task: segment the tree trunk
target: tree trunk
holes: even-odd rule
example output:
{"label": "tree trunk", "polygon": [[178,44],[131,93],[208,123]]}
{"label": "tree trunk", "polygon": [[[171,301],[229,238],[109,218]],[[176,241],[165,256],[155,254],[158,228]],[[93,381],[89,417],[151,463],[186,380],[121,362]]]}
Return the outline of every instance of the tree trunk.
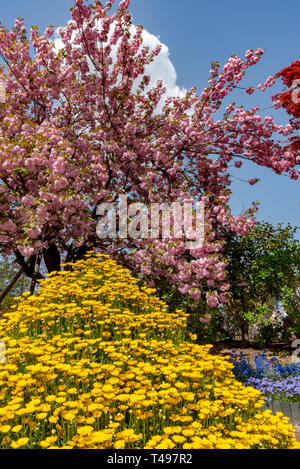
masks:
{"label": "tree trunk", "polygon": [[245,319],[244,314],[245,313],[247,312],[247,302],[245,297],[242,293],[241,299],[242,305],[242,314],[240,326],[241,327],[242,343],[243,346],[248,345],[249,345],[249,324],[247,320]]}
{"label": "tree trunk", "polygon": [[[34,255],[30,256],[28,260],[26,262],[24,256],[18,251],[14,251],[14,253],[16,257],[16,262],[22,267],[23,271],[27,277],[32,278],[33,278],[34,274],[34,268],[36,260],[36,255]],[[39,273],[38,272],[37,279],[44,279],[44,277]]]}
{"label": "tree trunk", "polygon": [[84,246],[80,246],[82,247],[79,247],[74,256],[74,261],[82,260],[89,250],[91,250],[91,248]]}
{"label": "tree trunk", "polygon": [[36,285],[39,272],[40,268],[40,265],[42,257],[42,250],[41,248],[36,257],[34,268],[34,271],[31,284],[30,291],[33,296],[35,288]]}
{"label": "tree trunk", "polygon": [[242,344],[244,346],[249,345],[249,327],[248,322],[242,319],[240,326],[241,330]]}
{"label": "tree trunk", "polygon": [[10,283],[5,289],[2,293],[0,297],[0,305],[1,303],[13,287],[17,281],[21,276],[23,273],[23,268],[21,268],[16,274],[15,276]]}
{"label": "tree trunk", "polygon": [[43,249],[43,253],[45,264],[49,273],[52,272],[57,271],[57,272],[61,270],[61,258],[60,253],[56,245],[52,244],[48,249]]}

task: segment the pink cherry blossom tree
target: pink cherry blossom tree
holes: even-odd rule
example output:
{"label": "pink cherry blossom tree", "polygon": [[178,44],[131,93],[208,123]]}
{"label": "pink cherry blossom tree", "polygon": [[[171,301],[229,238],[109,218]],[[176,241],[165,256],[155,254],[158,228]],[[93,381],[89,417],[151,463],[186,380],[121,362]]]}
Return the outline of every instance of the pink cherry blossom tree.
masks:
{"label": "pink cherry blossom tree", "polygon": [[[116,12],[112,13],[113,1],[88,3],[76,0],[71,10],[72,20],[59,32],[63,47],[57,51],[53,43],[54,28],[49,26],[43,34],[32,26],[29,39],[22,19],[17,19],[12,30],[0,26],[0,55],[2,62],[0,77],[5,86],[6,98],[0,104],[0,249],[3,255],[13,254],[23,271],[35,281],[41,277],[40,265],[43,260],[49,272],[59,270],[61,263],[80,259],[90,248],[109,254],[157,287],[168,281],[182,293],[197,299],[205,295],[210,306],[227,301],[226,265],[222,257],[222,233],[225,226],[244,235],[254,223],[255,207],[237,218],[231,214],[228,204],[230,197],[230,164],[240,168],[244,159],[269,168],[278,174],[285,173],[295,174],[297,163],[295,156],[276,141],[276,135],[289,135],[291,128],[276,124],[270,116],[263,118],[257,114],[257,105],[249,110],[231,103],[225,108],[221,120],[214,117],[226,97],[233,92],[249,67],[256,65],[263,53],[262,49],[248,50],[243,58],[232,55],[222,69],[218,63],[213,62],[207,86],[198,96],[194,87],[184,96],[164,99],[165,89],[160,80],[152,87],[146,69],[161,51],[158,45],[153,51],[143,46],[142,26],[133,27],[128,0],[121,1]],[[193,200],[202,200],[205,206],[205,241],[201,248],[187,251],[183,239],[99,239],[96,232],[97,208],[101,202],[116,202],[120,194],[126,194],[131,202],[141,202],[148,207],[151,203]],[[273,84],[269,78],[262,88]]]}

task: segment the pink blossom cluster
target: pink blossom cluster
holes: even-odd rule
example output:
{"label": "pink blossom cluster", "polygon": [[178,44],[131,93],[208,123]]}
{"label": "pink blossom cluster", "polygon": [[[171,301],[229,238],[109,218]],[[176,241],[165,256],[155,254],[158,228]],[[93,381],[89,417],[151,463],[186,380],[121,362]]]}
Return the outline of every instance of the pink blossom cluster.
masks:
{"label": "pink blossom cluster", "polygon": [[259,84],[257,87],[262,91],[265,91],[267,87],[271,87],[275,84],[276,78],[272,76],[269,76],[263,84]]}
{"label": "pink blossom cluster", "polygon": [[[246,110],[233,104],[227,106],[222,120],[214,117],[225,97],[234,91],[248,69],[260,60],[262,49],[248,50],[243,58],[231,56],[221,71],[219,64],[212,64],[208,86],[198,96],[194,87],[182,98],[167,98],[160,114],[156,111],[166,91],[160,80],[150,89],[146,88],[151,78],[145,74],[145,67],[160,53],[160,47],[150,50],[143,46],[141,26],[136,28],[133,36],[130,32],[129,0],[122,0],[116,12],[109,15],[114,1],[88,3],[83,0],[76,0],[72,9],[72,20],[59,32],[63,47],[59,52],[53,46],[53,28],[49,27],[42,35],[37,28],[31,28],[29,40],[22,20],[17,20],[11,31],[0,25],[0,54],[3,64],[0,73],[6,88],[6,102],[0,104],[0,248],[2,253],[19,252],[25,261],[42,249],[43,253],[52,248],[67,255],[67,259],[76,259],[85,249],[94,248],[109,254],[158,285],[163,279],[178,288],[179,292],[199,298],[204,296],[211,307],[227,301],[229,286],[226,280],[226,265],[222,256],[222,235],[225,227],[245,235],[255,223],[255,211],[249,211],[238,217],[232,216],[228,203],[230,199],[230,162],[238,169],[245,160],[270,168],[278,174],[287,173],[293,178],[298,177],[295,156],[276,141],[276,134],[289,135],[290,127],[277,125],[270,116],[263,119],[257,114],[258,106]],[[205,205],[205,241],[203,247],[187,252],[183,239],[99,239],[96,234],[96,208],[102,202],[114,202],[120,194],[127,194],[131,201],[145,204],[202,199]],[[273,85],[273,78],[269,77],[260,89]],[[137,79],[141,79],[138,89],[133,88]],[[114,46],[118,50],[115,57],[111,51]]]}

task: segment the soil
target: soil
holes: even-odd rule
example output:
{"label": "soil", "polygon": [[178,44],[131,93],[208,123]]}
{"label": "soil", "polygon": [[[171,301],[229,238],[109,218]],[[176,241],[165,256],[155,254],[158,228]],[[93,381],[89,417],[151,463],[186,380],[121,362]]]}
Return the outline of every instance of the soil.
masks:
{"label": "soil", "polygon": [[211,350],[211,353],[216,354],[223,356],[229,355],[234,349],[238,355],[242,352],[249,360],[253,363],[255,355],[258,355],[265,351],[268,358],[277,357],[281,363],[292,363],[293,357],[292,355],[295,350],[296,349],[291,346],[292,342],[281,342],[270,344],[264,348],[259,348],[257,344],[251,343],[245,346],[244,347],[240,341],[226,341],[220,342],[214,344]]}

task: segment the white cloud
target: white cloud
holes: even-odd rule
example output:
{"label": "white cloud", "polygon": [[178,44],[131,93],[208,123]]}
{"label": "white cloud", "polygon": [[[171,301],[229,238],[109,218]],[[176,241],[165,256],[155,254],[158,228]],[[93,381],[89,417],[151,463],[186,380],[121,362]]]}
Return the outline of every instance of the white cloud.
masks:
{"label": "white cloud", "polygon": [[[150,82],[147,88],[145,88],[146,91],[154,86],[158,80],[162,81],[165,88],[166,88],[166,92],[163,96],[160,104],[158,108],[158,112],[161,108],[164,100],[168,97],[182,97],[186,94],[187,89],[180,87],[177,83],[177,74],[174,66],[169,57],[169,49],[165,44],[161,43],[158,37],[150,33],[144,29],[142,33],[142,37],[143,41],[142,46],[148,46],[151,51],[159,44],[161,45],[161,51],[150,64],[146,65],[145,70],[145,75],[149,75],[151,77]],[[63,48],[63,43],[58,32],[59,28],[56,31],[56,35],[54,42],[56,50]],[[117,46],[113,46],[112,49],[111,56],[113,60],[116,56]],[[135,31],[135,28],[133,25],[132,29],[133,35]],[[140,81],[139,77],[137,80],[137,86]]]}
{"label": "white cloud", "polygon": [[145,73],[151,76],[149,87],[152,87],[158,80],[162,80],[163,83],[166,89],[166,93],[165,97],[171,96],[174,97],[182,97],[186,94],[187,90],[178,86],[176,82],[177,82],[177,74],[174,66],[169,57],[169,51],[168,47],[164,44],[160,42],[159,38],[145,30],[144,29],[142,35],[143,41],[143,45],[148,46],[151,50],[155,48],[158,44],[161,44],[161,50],[158,56],[155,57],[154,61],[145,67]]}

